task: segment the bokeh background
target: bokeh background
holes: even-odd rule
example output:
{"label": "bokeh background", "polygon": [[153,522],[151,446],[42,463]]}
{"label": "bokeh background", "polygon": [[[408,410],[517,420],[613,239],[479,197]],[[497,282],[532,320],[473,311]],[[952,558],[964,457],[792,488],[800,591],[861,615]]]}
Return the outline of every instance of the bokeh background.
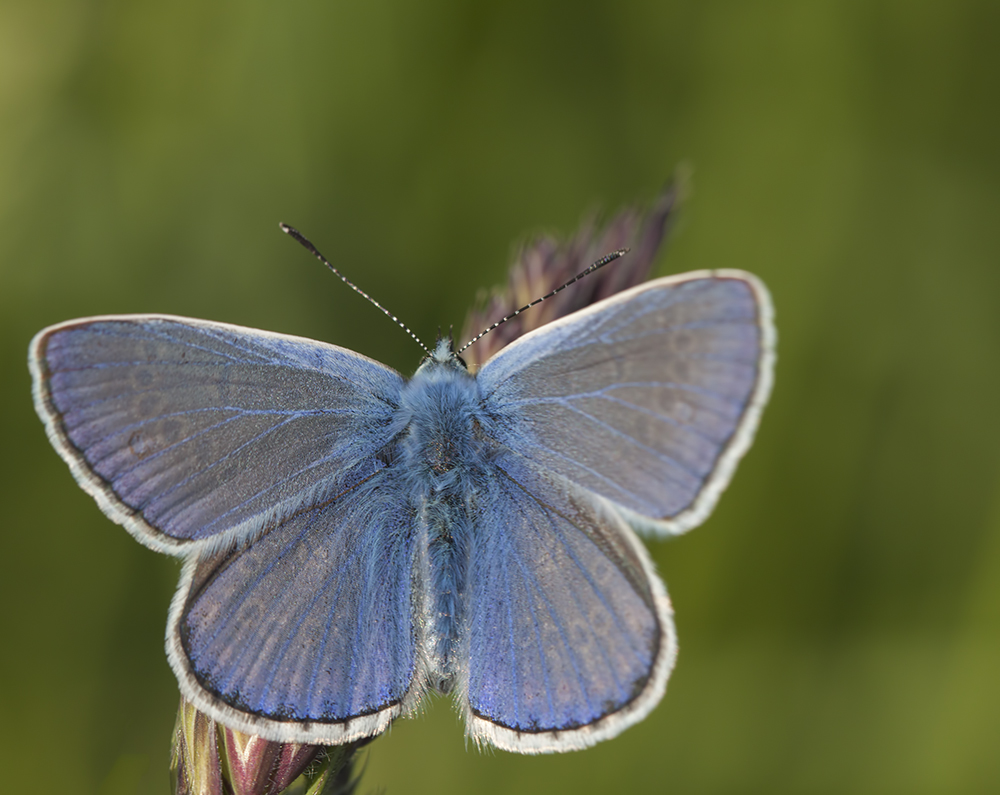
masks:
{"label": "bokeh background", "polygon": [[427,338],[461,320],[478,291],[501,281],[516,241],[541,230],[570,233],[588,211],[651,200],[679,162],[691,165],[691,193],[656,273],[722,266],[752,269],[774,292],[780,339],[776,388],[755,445],[711,520],[680,540],[649,544],[674,600],[682,652],[665,699],[647,721],[590,751],[537,759],[468,748],[450,702],[439,699],[371,745],[361,790],[394,793],[580,793],[633,792],[974,793],[1000,790],[1000,17],[1000,4],[975,0],[502,2],[291,0],[284,1],[0,0],[0,469],[0,787],[4,792],[167,793],[168,744],[178,697],[161,641],[178,564],[141,547],[100,513],[50,447],[32,409],[25,353],[30,336],[48,323],[99,313],[166,311],[335,341],[411,373],[420,353],[408,338],[336,281],[276,227],[279,220],[297,224],[351,276]]}

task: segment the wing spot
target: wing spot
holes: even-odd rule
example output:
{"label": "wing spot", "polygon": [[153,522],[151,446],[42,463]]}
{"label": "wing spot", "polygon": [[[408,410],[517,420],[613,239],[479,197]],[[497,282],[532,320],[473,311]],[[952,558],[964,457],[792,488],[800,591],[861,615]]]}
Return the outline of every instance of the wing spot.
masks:
{"label": "wing spot", "polygon": [[128,440],[128,447],[133,457],[139,460],[143,460],[153,453],[154,447],[140,431],[135,431],[130,436]]}

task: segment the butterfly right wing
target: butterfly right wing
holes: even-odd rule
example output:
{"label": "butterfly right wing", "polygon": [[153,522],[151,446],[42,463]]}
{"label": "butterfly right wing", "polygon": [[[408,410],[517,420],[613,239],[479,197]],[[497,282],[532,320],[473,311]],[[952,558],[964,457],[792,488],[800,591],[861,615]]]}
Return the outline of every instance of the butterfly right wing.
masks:
{"label": "butterfly right wing", "polygon": [[613,736],[649,713],[663,694],[676,651],[672,614],[665,588],[630,525],[662,533],[680,533],[705,518],[749,444],[771,385],[774,336],[768,292],[752,275],[737,271],[707,271],[651,281],[522,336],[487,362],[477,376],[485,409],[478,430],[491,449],[491,469],[481,487],[470,578],[463,689],[469,735],[509,750],[536,753],[579,749]]}
{"label": "butterfly right wing", "polygon": [[184,696],[200,710],[227,726],[274,741],[325,744],[349,742],[382,732],[397,715],[410,711],[425,689],[413,590],[415,513],[391,468],[326,501],[295,513],[249,544],[188,560],[170,612],[167,635],[167,654]]}
{"label": "butterfly right wing", "polygon": [[176,316],[104,316],[71,321],[43,330],[32,341],[29,357],[36,407],[51,440],[83,488],[95,498],[104,512],[149,547],[178,555],[210,539],[214,549],[255,534],[331,492],[343,491],[384,467],[378,455],[394,433],[390,427],[403,380],[395,371],[350,351],[315,341]]}
{"label": "butterfly right wing", "polygon": [[662,698],[677,649],[669,599],[643,545],[609,502],[536,465],[528,459],[510,451],[499,454],[478,495],[479,513],[474,519],[464,657],[467,666],[459,690],[470,737],[514,752],[531,753],[577,750],[614,736],[643,718]]}
{"label": "butterfly right wing", "polygon": [[476,377],[493,420],[488,434],[499,444],[531,458],[536,464],[616,503],[623,514],[635,527],[661,534],[678,534],[700,523],[708,515],[752,439],[772,383],[775,332],[769,295],[763,284],[751,274],[733,269],[683,274],[647,282],[522,336],[487,362]]}

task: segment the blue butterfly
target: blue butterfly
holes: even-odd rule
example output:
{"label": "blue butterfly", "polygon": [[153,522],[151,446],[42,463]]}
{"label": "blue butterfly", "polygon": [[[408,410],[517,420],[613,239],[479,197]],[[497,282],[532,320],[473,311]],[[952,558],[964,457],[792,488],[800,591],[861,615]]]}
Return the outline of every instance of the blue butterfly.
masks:
{"label": "blue butterfly", "polygon": [[200,710],[233,729],[281,742],[336,744],[373,736],[416,707],[427,690],[454,693],[472,740],[523,753],[575,750],[614,736],[646,716],[661,699],[677,652],[671,602],[635,529],[663,537],[683,532],[705,520],[751,442],[772,383],[775,337],[769,293],[753,275],[721,269],[663,278],[640,285],[528,333],[503,349],[472,375],[448,339],[440,341],[409,380],[374,360],[334,345],[220,323],[162,315],[88,317],[46,328],[29,348],[35,403],[53,445],[104,512],[149,548],[183,558],[183,573],[169,612],[165,647],[183,695]]}

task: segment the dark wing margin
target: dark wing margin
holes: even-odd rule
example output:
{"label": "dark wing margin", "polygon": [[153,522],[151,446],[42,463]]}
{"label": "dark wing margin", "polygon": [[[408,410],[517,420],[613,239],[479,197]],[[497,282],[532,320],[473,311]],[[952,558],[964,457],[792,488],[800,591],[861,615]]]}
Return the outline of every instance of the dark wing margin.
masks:
{"label": "dark wing margin", "polygon": [[349,488],[380,469],[377,453],[389,440],[391,419],[403,381],[395,371],[345,349],[313,341],[229,325],[179,317],[138,315],[85,318],[47,328],[34,337],[29,353],[36,409],[52,442],[81,486],[96,499],[102,510],[147,546],[176,555],[205,542],[218,548],[261,531],[328,492]]}
{"label": "dark wing margin", "polygon": [[772,385],[775,337],[770,297],[764,285],[753,275],[735,270],[699,271],[651,281],[545,326],[513,342],[484,365],[477,378],[492,422],[486,432],[503,446],[525,455],[538,465],[614,502],[636,528],[663,535],[681,533],[705,520],[752,440]]}
{"label": "dark wing margin", "polygon": [[383,731],[396,716],[410,711],[422,695],[426,678],[422,661],[413,582],[415,521],[412,508],[385,472],[331,502],[303,510],[244,547],[189,558],[171,608],[167,632],[167,654],[184,696],[203,712],[227,726],[274,741],[325,744],[347,743]]}
{"label": "dark wing margin", "polygon": [[677,652],[670,602],[646,550],[618,512],[605,500],[510,453],[497,460],[497,469],[481,496],[470,560],[469,611],[464,635],[467,666],[458,693],[467,700],[467,733],[478,743],[487,742],[509,751],[540,753],[581,749],[614,736],[646,716],[661,699]]}

